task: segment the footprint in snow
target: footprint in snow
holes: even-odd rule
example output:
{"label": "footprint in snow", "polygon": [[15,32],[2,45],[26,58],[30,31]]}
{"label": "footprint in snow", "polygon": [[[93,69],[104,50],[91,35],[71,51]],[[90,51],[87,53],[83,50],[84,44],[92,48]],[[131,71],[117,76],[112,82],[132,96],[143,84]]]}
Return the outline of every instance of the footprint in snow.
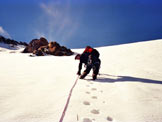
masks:
{"label": "footprint in snow", "polygon": [[88,118],[84,118],[83,121],[84,122],[93,122]]}
{"label": "footprint in snow", "polygon": [[108,116],[107,119],[109,121],[113,121],[113,119],[112,118]]}
{"label": "footprint in snow", "polygon": [[92,88],[91,90],[96,91],[97,89],[96,88]]}
{"label": "footprint in snow", "polygon": [[86,94],[90,94],[90,92],[86,91]]}
{"label": "footprint in snow", "polygon": [[86,105],[90,105],[90,102],[86,101],[84,101],[83,104]]}
{"label": "footprint in snow", "polygon": [[92,99],[97,99],[97,96],[92,96]]}
{"label": "footprint in snow", "polygon": [[99,110],[94,109],[90,111],[92,112],[91,113],[95,114],[99,114]]}

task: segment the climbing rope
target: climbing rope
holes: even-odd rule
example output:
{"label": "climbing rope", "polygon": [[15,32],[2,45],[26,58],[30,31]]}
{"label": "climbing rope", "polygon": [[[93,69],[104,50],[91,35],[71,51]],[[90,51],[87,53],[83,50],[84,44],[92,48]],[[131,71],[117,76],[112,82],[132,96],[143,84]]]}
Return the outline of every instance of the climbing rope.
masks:
{"label": "climbing rope", "polygon": [[62,114],[61,118],[60,118],[59,122],[63,122],[64,117],[68,107],[72,93],[73,90],[76,85],[79,78],[79,75],[76,80],[69,93],[68,98],[63,111]]}

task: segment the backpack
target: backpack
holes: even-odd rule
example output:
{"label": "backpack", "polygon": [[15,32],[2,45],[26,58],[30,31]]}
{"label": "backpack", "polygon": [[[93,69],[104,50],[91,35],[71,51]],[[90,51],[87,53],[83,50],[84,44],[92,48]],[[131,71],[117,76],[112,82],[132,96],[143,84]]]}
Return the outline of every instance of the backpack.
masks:
{"label": "backpack", "polygon": [[92,57],[94,57],[98,59],[100,55],[98,51],[95,49],[93,49],[91,53]]}

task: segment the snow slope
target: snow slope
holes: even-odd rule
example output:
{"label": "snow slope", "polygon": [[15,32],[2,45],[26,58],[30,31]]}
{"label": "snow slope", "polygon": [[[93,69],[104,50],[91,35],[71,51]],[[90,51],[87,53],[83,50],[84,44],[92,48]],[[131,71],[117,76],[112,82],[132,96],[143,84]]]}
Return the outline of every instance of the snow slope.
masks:
{"label": "snow slope", "polygon": [[[83,80],[79,79],[72,92],[71,98],[67,107],[63,122],[162,122],[162,67],[162,40],[153,40],[155,41],[142,42],[122,45],[97,48],[101,55],[100,57],[102,62],[100,74],[95,82],[91,80],[91,73]],[[76,72],[77,72],[79,62],[74,60],[75,55],[68,57],[57,57],[53,56],[35,57],[29,57],[29,54],[22,54],[19,49],[13,51],[0,48],[0,103],[0,122],[59,122],[68,99],[69,93],[77,78]],[[80,53],[83,49],[76,49],[72,51]]]}
{"label": "snow slope", "polygon": [[13,50],[17,50],[21,48],[25,48],[24,47],[23,45],[17,45],[17,46],[12,44],[8,44],[1,42],[0,43],[0,51],[7,50],[5,49]]}

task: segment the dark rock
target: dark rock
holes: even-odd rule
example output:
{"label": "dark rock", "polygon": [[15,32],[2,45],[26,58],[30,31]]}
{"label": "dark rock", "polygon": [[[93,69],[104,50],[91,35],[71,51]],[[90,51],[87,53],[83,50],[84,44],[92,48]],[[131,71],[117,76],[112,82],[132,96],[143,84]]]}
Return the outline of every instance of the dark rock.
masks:
{"label": "dark rock", "polygon": [[25,42],[21,42],[20,40],[20,45],[28,46],[29,45]]}
{"label": "dark rock", "polygon": [[56,42],[52,42],[48,43],[48,42],[45,38],[41,37],[40,39],[34,39],[28,44],[25,42],[21,42],[21,41],[19,42],[12,39],[7,39],[2,36],[0,36],[0,42],[3,43],[8,44],[12,47],[16,47],[18,45],[22,45],[26,47],[22,52],[23,53],[32,53],[37,55],[38,56],[42,56],[46,54],[48,54],[58,56],[68,56],[73,55],[73,52],[69,49],[64,46],[60,46],[60,44]]}
{"label": "dark rock", "polygon": [[61,46],[56,42],[51,42],[48,44],[48,48],[49,52],[48,53],[52,55],[59,56],[68,56],[73,55],[73,53],[69,48],[68,50],[65,46]]}
{"label": "dark rock", "polygon": [[2,36],[0,36],[0,42],[5,42],[5,38]]}
{"label": "dark rock", "polygon": [[10,44],[14,47],[15,46],[20,45],[27,46],[28,44],[24,42],[19,42],[12,39],[6,39],[5,37],[1,36],[0,37],[0,41],[1,43]]}
{"label": "dark rock", "polygon": [[48,45],[48,41],[44,38],[42,37],[39,39],[33,39],[29,44],[24,50],[23,53],[33,53],[33,51],[37,50],[42,46],[47,46]]}

